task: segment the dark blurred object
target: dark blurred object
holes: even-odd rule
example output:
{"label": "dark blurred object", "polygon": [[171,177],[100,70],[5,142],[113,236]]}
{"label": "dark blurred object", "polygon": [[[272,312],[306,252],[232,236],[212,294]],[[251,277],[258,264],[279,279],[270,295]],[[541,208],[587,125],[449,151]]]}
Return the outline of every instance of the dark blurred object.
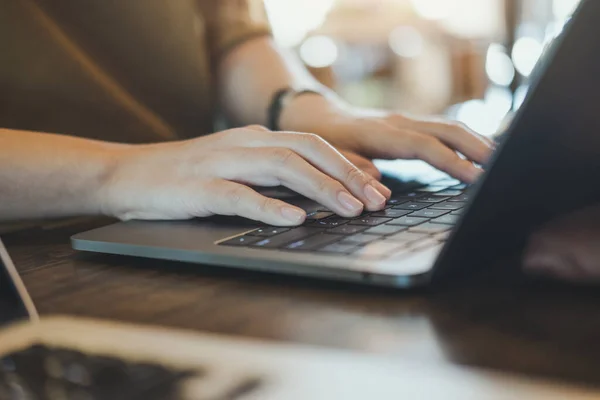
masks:
{"label": "dark blurred object", "polygon": [[0,358],[0,399],[57,400],[127,400],[134,399],[157,400],[179,400],[178,387],[183,379],[200,374],[193,371],[174,371],[159,365],[136,363],[128,363],[116,358],[88,355],[71,350],[57,349],[36,345],[26,349]]}
{"label": "dark blurred object", "polygon": [[524,265],[528,271],[537,275],[548,276],[584,284],[598,284],[600,280],[600,248],[598,244],[600,240],[600,205],[595,205],[588,208],[557,218],[546,225],[530,237],[525,254]]}

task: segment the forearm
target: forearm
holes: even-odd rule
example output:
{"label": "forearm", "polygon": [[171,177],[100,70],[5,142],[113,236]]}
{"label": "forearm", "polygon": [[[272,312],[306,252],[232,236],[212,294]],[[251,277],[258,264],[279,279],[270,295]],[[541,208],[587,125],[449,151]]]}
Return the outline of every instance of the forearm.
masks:
{"label": "forearm", "polygon": [[315,89],[327,92],[328,98],[315,95],[306,95],[304,99],[295,101],[282,113],[281,128],[288,130],[305,130],[319,120],[318,116],[332,107],[337,107],[340,103],[333,92],[319,83],[293,56],[278,48],[271,39],[266,37],[250,41],[231,52],[221,65],[219,88],[224,108],[228,117],[239,125],[254,124],[267,125],[267,111],[273,96],[278,90],[288,87]]}
{"label": "forearm", "polygon": [[11,220],[31,218],[47,218],[77,215],[94,215],[102,213],[101,192],[103,185],[116,163],[116,155],[122,145],[51,134],[0,129],[0,220]]}

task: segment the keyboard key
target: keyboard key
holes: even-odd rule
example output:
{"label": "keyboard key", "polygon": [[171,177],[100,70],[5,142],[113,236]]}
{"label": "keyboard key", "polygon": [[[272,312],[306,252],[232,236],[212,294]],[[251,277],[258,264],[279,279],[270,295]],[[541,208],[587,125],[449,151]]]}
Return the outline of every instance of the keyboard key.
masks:
{"label": "keyboard key", "polygon": [[269,227],[264,227],[266,228],[261,228],[247,234],[251,236],[269,237],[274,236],[276,235],[290,230],[289,228]]}
{"label": "keyboard key", "polygon": [[410,202],[408,203],[403,204],[396,206],[395,206],[391,209],[400,210],[414,210],[414,211],[423,209],[424,208],[428,207],[432,204],[426,203]]}
{"label": "keyboard key", "polygon": [[425,197],[420,197],[417,202],[434,203],[438,203],[449,200],[450,198],[451,197],[435,196],[423,196]]}
{"label": "keyboard key", "polygon": [[369,244],[361,248],[352,255],[355,257],[357,256],[361,258],[378,259],[388,257],[396,252],[402,248],[406,246],[399,242],[378,241]]}
{"label": "keyboard key", "polygon": [[269,238],[265,238],[257,242],[252,244],[252,247],[271,248],[271,249],[278,248],[282,247],[290,243],[298,241],[306,238],[317,233],[322,232],[318,229],[306,227],[299,227]]}
{"label": "keyboard key", "polygon": [[330,212],[320,211],[316,211],[307,215],[307,220],[319,220],[324,219],[330,217],[334,215],[334,213]]}
{"label": "keyboard key", "polygon": [[387,209],[385,210],[379,212],[373,213],[372,212],[371,216],[376,217],[397,218],[398,218],[402,217],[411,213],[411,212],[412,211],[408,210]]}
{"label": "keyboard key", "polygon": [[463,214],[464,212],[464,208],[462,209],[456,210],[451,212],[450,215],[454,215],[459,216]]}
{"label": "keyboard key", "polygon": [[468,188],[468,185],[466,184],[461,184],[453,186],[452,185],[451,189],[460,190],[464,190]]}
{"label": "keyboard key", "polygon": [[311,200],[309,204],[305,204],[304,202],[300,202],[299,204],[293,204],[297,206],[298,206],[306,211],[308,217],[309,216],[313,214],[322,212],[325,213],[331,213],[335,215],[336,214],[332,211],[323,206],[318,204],[314,204]]}
{"label": "keyboard key", "polygon": [[428,237],[428,236],[429,235],[420,233],[412,232],[402,232],[385,238],[386,241],[393,241],[405,243],[409,243],[417,241]]}
{"label": "keyboard key", "polygon": [[362,233],[364,234],[359,234],[351,236],[345,238],[341,243],[345,244],[349,244],[353,243],[358,245],[363,244],[367,244],[377,240],[378,240],[382,239],[378,236],[373,235],[369,235]]}
{"label": "keyboard key", "polygon": [[346,219],[335,217],[332,218],[329,218],[321,220],[315,221],[310,221],[305,224],[305,226],[315,228],[332,228],[343,225],[347,224],[351,219]]}
{"label": "keyboard key", "polygon": [[386,202],[388,203],[386,204],[391,205],[397,205],[408,202],[409,201],[408,199],[392,198]]}
{"label": "keyboard key", "polygon": [[430,223],[426,223],[418,226],[413,227],[408,230],[411,232],[424,233],[429,234],[433,234],[447,231],[452,229],[452,227],[448,225]]}
{"label": "keyboard key", "polygon": [[424,193],[412,192],[408,193],[405,193],[393,194],[391,198],[388,202],[388,204],[398,204],[414,200],[424,195]]}
{"label": "keyboard key", "polygon": [[455,225],[457,222],[460,216],[456,215],[447,214],[442,216],[434,219],[430,222],[438,224]]}
{"label": "keyboard key", "polygon": [[470,199],[470,194],[466,193],[464,193],[464,194],[450,198],[448,201],[453,202],[468,202]]}
{"label": "keyboard key", "polygon": [[372,212],[370,211],[366,211],[366,210],[361,213],[361,214],[357,216],[352,218],[348,218],[349,221],[352,220],[364,218],[371,216]]}
{"label": "keyboard key", "polygon": [[333,235],[324,233],[322,234],[317,234],[291,243],[286,246],[285,245],[285,249],[301,251],[309,251],[317,249],[339,241],[344,237],[340,235]]}
{"label": "keyboard key", "polygon": [[261,240],[262,240],[262,238],[258,236],[254,236],[244,235],[245,236],[241,236],[219,243],[219,245],[230,246],[248,246],[253,244]]}
{"label": "keyboard key", "polygon": [[438,192],[435,193],[435,196],[458,196],[463,194],[463,191],[459,190],[449,189],[447,190],[445,190]]}
{"label": "keyboard key", "polygon": [[437,210],[429,208],[425,209],[414,212],[409,215],[409,217],[430,218],[437,218],[449,213],[451,211],[445,210]]}
{"label": "keyboard key", "polygon": [[388,218],[370,217],[362,217],[351,221],[350,224],[355,225],[371,226],[375,226],[383,224],[391,221],[393,220]]}
{"label": "keyboard key", "polygon": [[415,226],[426,222],[430,219],[408,216],[406,216],[401,218],[395,219],[385,225],[390,225],[411,226]]}
{"label": "keyboard key", "polygon": [[344,243],[334,243],[317,250],[317,251],[321,253],[342,254],[351,254],[359,248],[357,244],[353,243],[346,244]]}
{"label": "keyboard key", "polygon": [[347,235],[351,235],[355,234],[360,233],[368,229],[366,226],[352,225],[343,225],[332,229],[328,229],[327,233],[334,234]]}
{"label": "keyboard key", "polygon": [[403,226],[385,225],[382,225],[367,229],[365,232],[367,234],[383,236],[386,236],[398,233],[403,231],[407,229],[408,228]]}
{"label": "keyboard key", "polygon": [[445,202],[443,203],[435,204],[430,207],[433,209],[438,209],[455,211],[463,208],[466,206],[466,202]]}

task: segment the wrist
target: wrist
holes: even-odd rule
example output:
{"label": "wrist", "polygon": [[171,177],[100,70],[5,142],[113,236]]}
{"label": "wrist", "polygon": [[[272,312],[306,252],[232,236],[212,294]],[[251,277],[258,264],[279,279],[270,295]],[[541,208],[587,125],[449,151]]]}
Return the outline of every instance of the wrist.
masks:
{"label": "wrist", "polygon": [[140,147],[144,147],[145,145],[112,145],[99,151],[99,157],[102,171],[99,175],[97,181],[97,188],[93,193],[93,206],[97,213],[105,216],[118,218],[122,208],[121,203],[123,202],[125,194],[121,192],[116,188],[120,173],[125,166],[128,160],[135,156]]}
{"label": "wrist", "polygon": [[333,125],[344,120],[347,116],[344,103],[332,92],[330,93],[307,93],[290,99],[280,113],[279,126],[281,130],[314,133],[321,135],[327,133]]}

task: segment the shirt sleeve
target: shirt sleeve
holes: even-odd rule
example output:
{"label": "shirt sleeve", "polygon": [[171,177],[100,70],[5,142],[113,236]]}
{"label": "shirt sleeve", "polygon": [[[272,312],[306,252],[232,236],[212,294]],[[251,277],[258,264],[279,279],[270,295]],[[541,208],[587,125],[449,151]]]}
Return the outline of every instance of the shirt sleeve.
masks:
{"label": "shirt sleeve", "polygon": [[264,5],[262,0],[197,0],[197,4],[205,24],[208,37],[208,45],[210,49],[213,60],[217,61],[230,51],[235,47],[252,38],[267,35],[271,35],[271,31],[268,22]]}

